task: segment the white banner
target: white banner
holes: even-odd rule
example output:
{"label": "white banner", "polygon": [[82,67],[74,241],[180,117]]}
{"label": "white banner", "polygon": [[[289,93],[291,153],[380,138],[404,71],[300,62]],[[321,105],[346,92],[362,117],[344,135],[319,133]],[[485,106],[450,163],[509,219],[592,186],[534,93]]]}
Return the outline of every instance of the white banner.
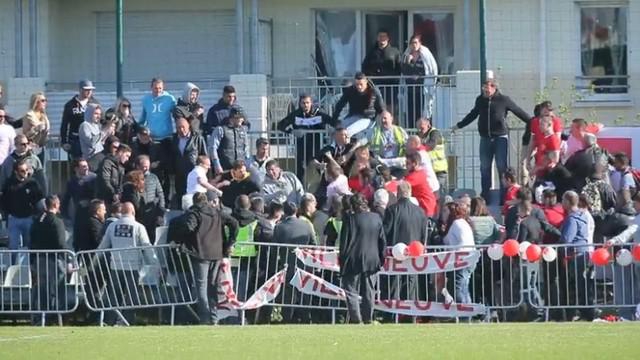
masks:
{"label": "white banner", "polygon": [[[421,256],[415,257],[410,257],[402,261],[397,260],[391,256],[386,256],[384,264],[379,274],[388,275],[423,274],[429,274],[453,271],[466,268],[475,265],[479,259],[481,254],[480,250],[459,250],[455,251],[451,251],[432,253],[427,253]],[[298,259],[305,265],[314,268],[338,272],[340,269],[338,263],[338,252],[315,249],[296,248],[294,251]]]}
{"label": "white banner", "polygon": [[274,275],[268,280],[244,303],[238,301],[237,296],[234,290],[234,286],[230,260],[225,258],[221,262],[218,269],[217,290],[218,295],[217,312],[217,316],[219,320],[229,317],[234,317],[238,316],[237,310],[250,310],[258,308],[272,301],[278,295],[285,280],[286,272],[286,267]]}
{"label": "white banner", "polygon": [[450,303],[450,304],[427,301],[401,300],[377,300],[374,305],[375,310],[410,316],[452,317],[468,317],[487,313],[484,305],[480,304],[462,304]]}
{"label": "white banner", "polygon": [[479,259],[481,254],[480,250],[459,250],[433,253],[427,253],[421,256],[408,258],[402,261],[397,260],[390,256],[386,257],[384,265],[379,274],[386,275],[421,274],[430,274],[446,272],[463,269],[475,265]]}
{"label": "white banner", "polygon": [[338,251],[329,251],[316,249],[312,249],[296,248],[294,251],[298,259],[303,262],[304,265],[315,268],[333,271],[338,272],[340,269],[338,263]]}
{"label": "white banner", "polygon": [[346,295],[344,290],[337,286],[327,281],[322,278],[296,267],[296,271],[294,277],[291,279],[290,284],[301,292],[307,294],[333,300],[346,300]]}

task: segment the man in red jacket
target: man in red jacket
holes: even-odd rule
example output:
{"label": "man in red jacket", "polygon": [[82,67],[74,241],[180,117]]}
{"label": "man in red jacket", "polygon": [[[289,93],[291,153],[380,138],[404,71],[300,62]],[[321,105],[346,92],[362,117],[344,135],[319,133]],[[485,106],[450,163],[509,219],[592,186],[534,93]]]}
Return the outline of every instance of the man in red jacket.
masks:
{"label": "man in red jacket", "polygon": [[436,198],[431,188],[428,183],[426,174],[421,167],[421,158],[419,153],[413,153],[407,155],[406,159],[407,173],[404,180],[410,184],[412,189],[412,196],[417,199],[419,205],[424,211],[427,216],[432,217],[436,214],[437,203]]}
{"label": "man in red jacket", "polygon": [[[541,208],[548,222],[553,226],[560,229],[566,217],[566,213],[562,205],[557,203],[557,195],[554,189],[546,189],[543,193],[543,203]],[[545,233],[543,239],[543,244],[555,244],[559,242],[558,236],[549,233]]]}

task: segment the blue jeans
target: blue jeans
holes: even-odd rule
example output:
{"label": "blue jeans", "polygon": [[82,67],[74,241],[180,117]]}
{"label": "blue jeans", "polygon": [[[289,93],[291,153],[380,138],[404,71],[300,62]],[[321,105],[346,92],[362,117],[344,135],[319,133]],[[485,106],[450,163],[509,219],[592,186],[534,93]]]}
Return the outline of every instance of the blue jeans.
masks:
{"label": "blue jeans", "polygon": [[470,280],[471,276],[475,270],[475,264],[473,266],[455,271],[455,299],[457,303],[468,304],[472,303],[472,301],[469,290]]}
{"label": "blue jeans", "polygon": [[219,266],[219,261],[203,260],[192,256],[192,261],[194,269],[196,293],[198,298],[197,305],[197,311],[199,318],[200,324],[215,324],[217,321],[217,309],[210,306],[210,299],[214,304],[218,304],[217,290],[217,286],[212,284],[217,284],[217,277]]}
{"label": "blue jeans", "polygon": [[[480,144],[480,161],[482,196],[488,203],[492,200],[489,199],[491,187],[491,173],[493,160],[495,159],[496,164],[500,178],[501,179],[508,166],[508,137],[481,137]],[[505,190],[504,186],[500,180],[500,202],[504,200]]]}
{"label": "blue jeans", "polygon": [[16,250],[22,247],[30,248],[31,243],[30,234],[30,230],[33,220],[31,217],[20,218],[9,215],[8,221],[9,241],[9,250]]}

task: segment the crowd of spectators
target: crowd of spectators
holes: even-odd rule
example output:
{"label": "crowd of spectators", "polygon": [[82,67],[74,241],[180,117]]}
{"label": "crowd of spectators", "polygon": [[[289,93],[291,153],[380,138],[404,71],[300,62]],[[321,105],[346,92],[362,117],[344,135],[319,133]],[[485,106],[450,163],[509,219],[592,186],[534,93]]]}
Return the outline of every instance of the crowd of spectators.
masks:
{"label": "crowd of spectators", "polygon": [[[41,156],[50,130],[44,92],[32,95],[29,113],[15,121],[0,106],[0,199],[9,231],[9,249],[31,248],[36,236],[55,230],[43,229],[48,223],[57,226],[50,242],[38,239],[39,249],[61,249],[59,223],[47,219],[60,213],[72,237],[71,246],[75,251],[138,246],[154,243],[157,227],[164,225],[168,210],[184,210],[186,215],[169,232],[169,238],[193,248],[199,301],[198,313],[202,322],[212,322],[207,292],[222,257],[249,259],[258,254],[250,248],[232,245],[236,242],[258,242],[341,247],[344,233],[344,221],[350,217],[380,227],[384,246],[418,240],[429,246],[447,245],[469,247],[500,242],[512,238],[522,242],[572,245],[562,253],[559,275],[587,289],[592,277],[571,276],[588,267],[588,255],[596,242],[612,246],[640,240],[638,211],[640,204],[636,179],[627,154],[612,154],[598,145],[596,135],[586,132],[586,121],[575,118],[566,134],[549,101],[539,104],[531,118],[497,90],[496,80],[488,80],[472,111],[455,128],[466,126],[480,116],[481,157],[496,158],[501,176],[500,209],[490,214],[487,204],[493,205],[483,167],[483,195],[451,198],[445,138],[428,117],[410,118],[416,129],[400,128],[375,85],[362,73],[356,74],[353,85],[345,90],[332,117],[317,108],[311,95],[300,96],[298,107],[276,125],[278,130],[295,135],[297,165],[293,172],[281,168],[280,159],[271,158],[269,137],[252,138],[247,116],[237,100],[233,86],[224,86],[222,98],[205,113],[197,86],[189,82],[179,100],[165,90],[162,79],[153,79],[150,93],[143,97],[138,118],[133,117],[135,104],[121,97],[112,108],[104,108],[94,96],[91,81],[80,81],[79,92],[63,108],[61,132],[62,147],[73,162],[73,173],[59,199],[50,197]],[[528,146],[520,172],[531,174],[518,180],[517,169],[508,168],[503,155],[506,111],[513,111],[528,124],[524,144]],[[615,266],[616,299],[633,302],[627,294],[640,295],[638,269]],[[470,279],[475,270],[469,269],[449,283],[450,291],[442,293],[446,301],[468,302],[485,300],[471,295]],[[321,178],[312,189],[303,180],[308,171]],[[333,136],[330,143],[322,144],[317,130],[325,130]],[[592,304],[593,294],[581,292],[579,303]],[[340,109],[349,103],[349,116],[339,120]],[[366,294],[371,294],[370,278],[362,277]],[[357,294],[352,274],[346,289]],[[368,235],[372,230],[365,223],[359,231]],[[634,316],[622,309],[619,315],[629,319]],[[590,319],[594,315],[584,310],[579,316]],[[240,280],[253,275],[236,274]],[[482,117],[488,106],[489,119]],[[238,294],[241,301],[250,294]],[[344,258],[345,265],[354,259]]]}

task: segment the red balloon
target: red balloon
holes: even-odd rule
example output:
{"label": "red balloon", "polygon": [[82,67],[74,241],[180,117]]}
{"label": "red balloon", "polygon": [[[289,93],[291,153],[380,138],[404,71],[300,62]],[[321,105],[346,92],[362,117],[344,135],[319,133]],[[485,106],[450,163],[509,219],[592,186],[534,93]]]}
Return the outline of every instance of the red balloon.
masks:
{"label": "red balloon", "polygon": [[512,257],[518,255],[519,251],[519,244],[516,240],[512,239],[507,239],[503,244],[503,251],[505,256]]}
{"label": "red balloon", "polygon": [[533,263],[538,261],[540,259],[542,252],[541,247],[536,244],[532,244],[526,249],[526,253],[527,259],[528,261]]}
{"label": "red balloon", "polygon": [[632,255],[635,261],[640,262],[640,244],[636,244],[632,249]]}
{"label": "red balloon", "polygon": [[424,252],[424,246],[421,242],[414,240],[409,245],[407,249],[409,256],[416,257],[422,255]]}
{"label": "red balloon", "polygon": [[610,259],[610,254],[608,250],[604,248],[599,248],[593,252],[591,256],[591,260],[595,265],[599,266],[603,266],[607,265]]}

